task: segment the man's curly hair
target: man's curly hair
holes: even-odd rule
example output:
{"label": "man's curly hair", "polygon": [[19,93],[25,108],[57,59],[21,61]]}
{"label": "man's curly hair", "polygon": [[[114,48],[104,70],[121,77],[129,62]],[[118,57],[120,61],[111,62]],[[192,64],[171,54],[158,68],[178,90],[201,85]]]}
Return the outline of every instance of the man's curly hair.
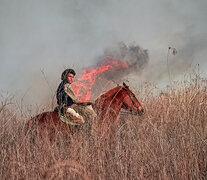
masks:
{"label": "man's curly hair", "polygon": [[61,80],[63,80],[67,79],[69,73],[73,74],[75,77],[76,74],[74,70],[72,69],[68,69],[64,70],[64,71],[61,76]]}

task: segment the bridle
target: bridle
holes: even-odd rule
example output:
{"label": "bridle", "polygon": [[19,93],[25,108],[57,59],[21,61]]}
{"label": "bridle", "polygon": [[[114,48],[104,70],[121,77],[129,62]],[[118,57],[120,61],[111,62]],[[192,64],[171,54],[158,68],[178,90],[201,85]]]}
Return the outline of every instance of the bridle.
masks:
{"label": "bridle", "polygon": [[132,103],[137,109],[137,113],[136,114],[138,113],[139,115],[140,111],[138,106],[136,106],[136,105],[130,94],[126,88],[124,87],[121,88],[125,91],[126,91],[126,92],[130,99]]}

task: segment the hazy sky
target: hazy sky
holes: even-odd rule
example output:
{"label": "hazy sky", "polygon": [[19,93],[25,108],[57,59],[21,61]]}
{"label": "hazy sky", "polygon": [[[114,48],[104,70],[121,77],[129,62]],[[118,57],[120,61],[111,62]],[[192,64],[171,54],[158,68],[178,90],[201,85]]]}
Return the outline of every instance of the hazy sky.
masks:
{"label": "hazy sky", "polygon": [[0,91],[3,92],[7,91],[21,97],[25,97],[25,101],[37,103],[49,96],[53,95],[57,85],[60,81],[60,76],[65,67],[71,67],[80,72],[83,67],[88,67],[96,64],[97,58],[102,55],[105,49],[113,46],[122,40],[125,44],[135,43],[141,47],[148,50],[149,56],[149,63],[144,72],[138,79],[160,83],[167,77],[166,60],[169,45],[176,48],[178,52],[174,57],[171,52],[169,58],[170,70],[173,76],[188,72],[199,63],[200,65],[200,72],[203,76],[207,76],[205,72],[207,68],[207,25],[206,21],[207,15],[207,0],[147,0],[143,1],[139,0],[34,0],[0,0]]}

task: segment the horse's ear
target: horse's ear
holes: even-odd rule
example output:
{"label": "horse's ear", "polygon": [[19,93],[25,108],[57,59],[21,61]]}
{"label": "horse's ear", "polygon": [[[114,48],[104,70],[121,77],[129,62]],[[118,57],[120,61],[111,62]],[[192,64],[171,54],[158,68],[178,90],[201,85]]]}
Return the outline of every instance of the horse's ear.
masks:
{"label": "horse's ear", "polygon": [[123,82],[123,86],[125,87],[129,87],[124,83],[126,82]]}

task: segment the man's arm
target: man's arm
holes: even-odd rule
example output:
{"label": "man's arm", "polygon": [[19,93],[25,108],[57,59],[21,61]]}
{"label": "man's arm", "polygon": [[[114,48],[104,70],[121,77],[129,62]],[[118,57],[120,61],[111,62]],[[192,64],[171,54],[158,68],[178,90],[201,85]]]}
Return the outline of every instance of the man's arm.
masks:
{"label": "man's arm", "polygon": [[71,88],[71,85],[68,83],[64,85],[64,90],[68,96],[70,96],[74,103],[77,103],[78,101],[78,97],[76,96]]}

